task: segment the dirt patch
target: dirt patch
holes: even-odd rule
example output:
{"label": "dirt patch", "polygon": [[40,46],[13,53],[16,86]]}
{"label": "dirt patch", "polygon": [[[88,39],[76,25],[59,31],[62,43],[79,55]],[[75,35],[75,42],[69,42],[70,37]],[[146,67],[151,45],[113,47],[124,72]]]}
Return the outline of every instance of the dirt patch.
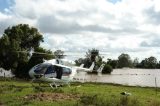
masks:
{"label": "dirt patch", "polygon": [[0,102],[0,106],[6,106],[4,104]]}
{"label": "dirt patch", "polygon": [[75,99],[73,100],[78,99],[81,97],[78,95],[71,94],[57,93],[39,93],[37,94],[26,95],[26,96],[22,98],[25,100],[33,100],[48,101],[57,101],[66,100],[70,100]]}

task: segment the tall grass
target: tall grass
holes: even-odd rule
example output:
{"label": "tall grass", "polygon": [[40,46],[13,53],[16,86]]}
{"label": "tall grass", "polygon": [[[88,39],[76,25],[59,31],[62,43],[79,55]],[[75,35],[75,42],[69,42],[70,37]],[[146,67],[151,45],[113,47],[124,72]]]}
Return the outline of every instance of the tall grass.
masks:
{"label": "tall grass", "polygon": [[137,98],[133,97],[135,98],[124,96],[119,97],[121,98],[111,98],[109,97],[103,98],[103,96],[99,97],[101,96],[95,95],[88,95],[86,96],[82,96],[79,102],[80,105],[87,106],[141,106],[140,103],[140,102]]}

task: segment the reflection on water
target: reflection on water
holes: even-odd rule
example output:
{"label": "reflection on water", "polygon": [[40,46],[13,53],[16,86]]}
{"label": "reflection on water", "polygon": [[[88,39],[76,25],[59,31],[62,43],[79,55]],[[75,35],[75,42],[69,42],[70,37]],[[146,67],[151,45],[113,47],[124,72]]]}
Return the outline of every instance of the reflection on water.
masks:
{"label": "reflection on water", "polygon": [[160,87],[160,69],[116,69],[109,75],[101,75],[101,76],[85,74],[83,72],[83,76],[82,74],[76,76],[76,78],[83,79],[85,79],[85,81],[91,82],[95,82],[112,83],[121,84],[135,86],[146,86],[155,87],[155,77],[157,81],[157,86]]}

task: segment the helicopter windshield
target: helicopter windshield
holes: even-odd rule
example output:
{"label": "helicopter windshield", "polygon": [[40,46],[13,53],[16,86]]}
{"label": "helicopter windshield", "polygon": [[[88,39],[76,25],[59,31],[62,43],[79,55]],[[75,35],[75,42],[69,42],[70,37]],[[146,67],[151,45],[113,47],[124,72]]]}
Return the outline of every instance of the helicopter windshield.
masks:
{"label": "helicopter windshield", "polygon": [[35,70],[33,71],[37,74],[44,74],[47,70],[50,65],[51,67],[51,64],[39,64]]}
{"label": "helicopter windshield", "polygon": [[71,69],[65,67],[61,68],[63,69],[63,75],[67,75],[71,74]]}

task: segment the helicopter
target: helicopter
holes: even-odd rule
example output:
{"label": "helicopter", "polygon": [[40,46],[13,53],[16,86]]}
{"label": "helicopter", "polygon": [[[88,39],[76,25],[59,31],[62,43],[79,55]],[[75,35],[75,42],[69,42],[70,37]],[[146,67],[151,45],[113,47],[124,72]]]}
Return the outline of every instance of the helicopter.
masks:
{"label": "helicopter", "polygon": [[[63,60],[59,59],[53,59],[51,60],[45,61],[42,63],[36,65],[32,68],[29,71],[29,75],[32,79],[32,82],[45,82],[49,83],[50,87],[56,87],[56,88],[61,85],[64,84],[68,84],[66,85],[70,86],[70,82],[72,82],[76,81],[75,75],[79,73],[80,72],[92,72],[95,65],[94,61],[91,66],[88,68],[83,68],[84,64],[82,64],[78,67],[79,66],[68,66],[64,64],[65,62]],[[102,64],[97,71],[99,73],[101,73],[104,67],[104,64]]]}
{"label": "helicopter", "polygon": [[[62,55],[59,55],[58,54],[56,59],[46,60],[42,60],[45,62],[36,65],[32,67],[29,71],[29,75],[32,79],[31,83],[32,82],[39,82],[39,84],[42,83],[49,83],[50,87],[57,87],[66,84],[69,86],[70,86],[70,82],[74,82],[75,81],[77,82],[75,75],[76,75],[81,72],[93,72],[94,70],[93,71],[95,64],[93,61],[92,64],[89,68],[84,68],[84,64],[82,64],[79,66],[75,66],[75,62],[72,62],[74,61],[58,58],[62,56]],[[35,52],[34,49],[30,51],[32,52],[22,51],[17,51],[15,52],[29,53],[32,57],[32,54],[41,54],[52,55],[54,54],[50,54],[39,52]],[[99,73],[101,73],[105,65],[106,64],[101,64],[101,65],[98,70],[96,70],[99,76]],[[63,56],[67,56],[65,55],[63,55]]]}

